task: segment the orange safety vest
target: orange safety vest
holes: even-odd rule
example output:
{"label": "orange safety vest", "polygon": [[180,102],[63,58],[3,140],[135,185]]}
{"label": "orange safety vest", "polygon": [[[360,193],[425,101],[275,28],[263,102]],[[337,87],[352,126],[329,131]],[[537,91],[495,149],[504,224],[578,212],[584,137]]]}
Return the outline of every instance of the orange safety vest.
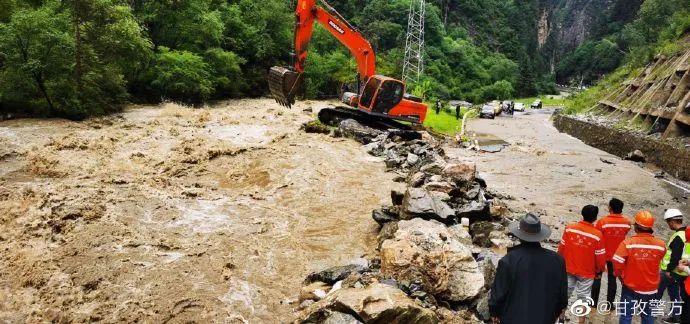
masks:
{"label": "orange safety vest", "polygon": [[605,250],[603,240],[602,232],[596,229],[592,224],[585,221],[582,221],[568,225],[565,229],[559,245],[558,252],[564,259],[566,264],[566,272],[572,275],[587,278],[594,278],[596,274],[605,271]]}
{"label": "orange safety vest", "polygon": [[658,285],[660,280],[659,267],[661,261],[666,251],[665,243],[661,240],[648,233],[639,233],[629,238],[625,239],[619,246],[612,258],[614,269],[614,274],[620,278],[625,286],[638,293],[647,295],[656,294]]}
{"label": "orange safety vest", "polygon": [[621,242],[625,239],[632,226],[631,227],[632,222],[626,217],[621,214],[609,214],[596,222],[595,227],[602,232],[604,240],[604,244],[606,251],[606,261],[611,261],[613,256]]}

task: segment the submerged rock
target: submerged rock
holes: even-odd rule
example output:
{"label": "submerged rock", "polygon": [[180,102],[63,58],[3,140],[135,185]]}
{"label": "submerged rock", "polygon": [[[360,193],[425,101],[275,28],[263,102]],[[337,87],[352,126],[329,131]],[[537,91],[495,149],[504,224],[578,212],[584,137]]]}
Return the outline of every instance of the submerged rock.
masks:
{"label": "submerged rock", "polygon": [[[344,288],[330,294],[320,301],[311,305],[298,315],[297,323],[322,323],[326,321],[337,312],[348,314],[363,323],[438,323],[439,319],[434,312],[421,306],[399,289],[382,283],[376,283],[364,288]],[[350,320],[343,323],[357,323]],[[350,318],[337,315],[341,318],[349,319]]]}
{"label": "submerged rock", "polygon": [[399,281],[421,282],[423,290],[439,298],[451,301],[462,301],[474,299],[480,292],[485,284],[484,275],[472,255],[470,248],[456,239],[456,234],[439,222],[417,219],[398,221],[398,229],[395,233],[393,238],[384,241],[380,248],[381,254],[381,272],[394,278]]}
{"label": "submerged rock", "polygon": [[304,123],[301,127],[301,129],[308,133],[330,134],[331,130],[327,125],[323,124],[317,120],[313,120],[315,121],[311,121]]}
{"label": "submerged rock", "polygon": [[311,283],[319,281],[327,284],[332,285],[339,281],[344,279],[353,273],[361,273],[365,271],[367,267],[361,264],[351,264],[347,265],[341,266],[336,266],[317,272],[309,274],[305,280],[305,283]]}

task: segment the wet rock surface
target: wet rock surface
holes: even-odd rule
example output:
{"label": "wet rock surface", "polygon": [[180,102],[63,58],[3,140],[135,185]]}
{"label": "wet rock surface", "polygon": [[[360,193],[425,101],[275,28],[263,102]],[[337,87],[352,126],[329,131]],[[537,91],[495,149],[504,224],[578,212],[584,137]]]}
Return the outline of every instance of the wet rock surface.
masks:
{"label": "wet rock surface", "polygon": [[[346,136],[363,143],[366,152],[381,159],[387,169],[400,175],[395,178],[406,184],[406,190],[392,190],[390,205],[384,205],[372,211],[371,216],[380,226],[377,238],[379,256],[372,259],[370,268],[347,275],[333,276],[343,288],[329,293],[324,299],[314,298],[311,305],[305,305],[299,318],[301,322],[327,321],[332,316],[342,317],[338,312],[352,315],[356,313],[355,319],[365,323],[380,322],[376,317],[360,315],[360,310],[337,301],[342,299],[359,300],[362,288],[370,289],[384,284],[406,298],[398,299],[405,310],[411,299],[415,301],[415,313],[420,306],[426,315],[409,317],[399,306],[387,312],[395,315],[387,320],[405,317],[405,322],[425,322],[429,320],[453,323],[474,323],[485,317],[478,305],[485,306],[489,287],[495,268],[488,249],[505,248],[512,243],[505,234],[505,228],[500,224],[508,213],[507,207],[494,195],[486,192],[487,183],[477,174],[476,164],[447,158],[439,140],[423,132],[417,137],[404,138],[392,132],[374,132],[348,121],[344,127],[342,122],[339,128],[356,129]],[[472,225],[468,227],[461,224],[464,217]]]}
{"label": "wet rock surface", "polygon": [[426,221],[419,218],[407,221],[399,221],[398,229],[392,239],[384,241],[381,247],[381,272],[385,275],[389,275],[399,281],[408,281],[421,280],[423,290],[445,300],[454,301],[463,301],[475,298],[484,286],[484,277],[472,255],[470,248],[456,239],[446,226],[436,221]]}
{"label": "wet rock surface", "polygon": [[[310,306],[298,316],[297,323],[321,323],[330,319],[334,316],[334,311],[348,314],[356,320],[363,323],[438,323],[439,319],[434,312],[421,306],[399,289],[382,283],[375,283],[365,288],[345,288],[330,294],[322,300]],[[350,317],[339,315],[335,316],[352,321]]]}

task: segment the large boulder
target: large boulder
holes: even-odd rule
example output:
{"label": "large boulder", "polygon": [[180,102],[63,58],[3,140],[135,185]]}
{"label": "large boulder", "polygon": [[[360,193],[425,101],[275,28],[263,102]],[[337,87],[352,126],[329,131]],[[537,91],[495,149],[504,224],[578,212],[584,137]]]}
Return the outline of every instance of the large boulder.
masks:
{"label": "large boulder", "polygon": [[[382,283],[375,283],[367,287],[361,288],[344,288],[331,293],[319,302],[313,304],[298,314],[297,323],[322,323],[331,317],[336,312],[348,314],[363,323],[438,323],[439,319],[434,312],[421,306],[399,289]],[[353,323],[350,318],[348,323]]]}
{"label": "large boulder", "polygon": [[471,162],[467,162],[463,163],[447,163],[443,169],[442,174],[445,176],[449,177],[455,181],[460,182],[467,182],[474,181],[477,172],[476,169],[476,164]]}
{"label": "large boulder", "polygon": [[449,229],[438,221],[427,221],[417,218],[416,219],[399,221],[397,225],[398,229],[393,238],[384,241],[380,249],[382,274],[390,276],[399,281],[419,281],[425,291],[438,298],[450,301],[462,301],[471,300],[479,294],[485,284],[484,275],[472,255],[470,248],[458,239],[458,233]]}
{"label": "large boulder", "polygon": [[415,218],[434,219],[445,222],[452,222],[456,212],[446,203],[443,200],[442,196],[433,194],[429,191],[419,188],[408,188],[405,194],[403,201],[400,219],[410,219]]}
{"label": "large boulder", "polygon": [[336,131],[337,135],[354,139],[359,142],[366,145],[383,133],[382,131],[363,125],[353,119],[346,119],[341,122],[338,127]]}

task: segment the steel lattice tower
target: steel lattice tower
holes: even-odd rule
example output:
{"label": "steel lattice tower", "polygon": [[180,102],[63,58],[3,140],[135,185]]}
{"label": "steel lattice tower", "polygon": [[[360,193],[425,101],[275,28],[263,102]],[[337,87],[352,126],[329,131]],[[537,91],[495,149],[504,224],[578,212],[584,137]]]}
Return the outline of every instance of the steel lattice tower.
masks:
{"label": "steel lattice tower", "polygon": [[408,27],[406,37],[405,53],[402,76],[403,80],[409,83],[415,83],[423,72],[424,66],[423,62],[424,36],[425,0],[411,0],[410,4],[408,20]]}

